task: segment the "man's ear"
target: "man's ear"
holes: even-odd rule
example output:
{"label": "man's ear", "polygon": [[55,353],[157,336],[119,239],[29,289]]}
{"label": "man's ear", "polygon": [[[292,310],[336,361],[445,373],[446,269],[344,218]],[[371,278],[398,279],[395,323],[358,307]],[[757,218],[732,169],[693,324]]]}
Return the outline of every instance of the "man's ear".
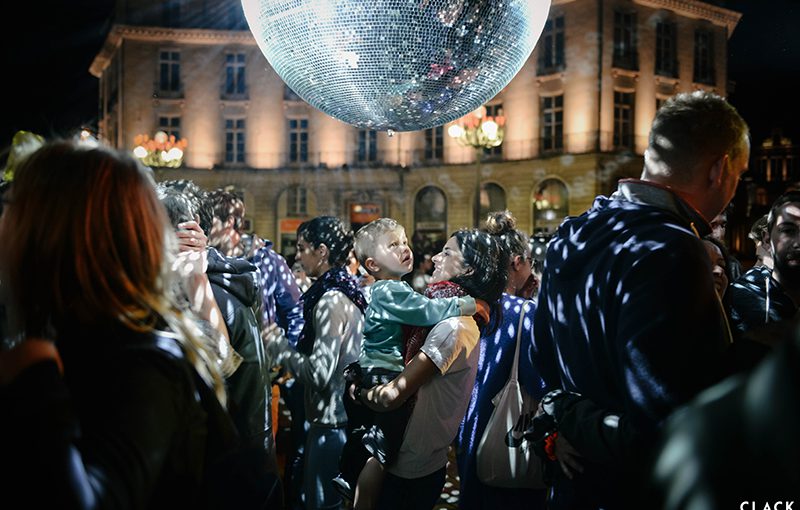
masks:
{"label": "man's ear", "polygon": [[363,265],[371,274],[380,271],[380,267],[374,259],[370,257],[368,257],[365,261]]}
{"label": "man's ear", "polygon": [[712,164],[709,173],[709,184],[713,187],[719,187],[727,165],[729,164],[729,156],[726,154],[720,158]]}

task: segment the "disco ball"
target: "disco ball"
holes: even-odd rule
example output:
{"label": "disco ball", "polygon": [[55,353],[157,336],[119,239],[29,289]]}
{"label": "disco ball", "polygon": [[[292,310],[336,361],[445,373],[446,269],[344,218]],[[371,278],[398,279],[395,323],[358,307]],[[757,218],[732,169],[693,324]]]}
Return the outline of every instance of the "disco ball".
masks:
{"label": "disco ball", "polygon": [[331,116],[360,128],[377,130],[410,131],[441,125],[469,113],[493,97],[505,87],[527,60],[543,28],[551,0],[242,0],[246,18],[260,48],[273,68],[291,89],[308,103]]}

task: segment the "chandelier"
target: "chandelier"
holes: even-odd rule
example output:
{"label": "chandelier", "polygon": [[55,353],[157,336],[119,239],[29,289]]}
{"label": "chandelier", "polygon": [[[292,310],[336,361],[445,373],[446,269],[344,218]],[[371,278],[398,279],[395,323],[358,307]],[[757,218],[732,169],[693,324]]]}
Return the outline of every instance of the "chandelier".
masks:
{"label": "chandelier", "polygon": [[489,100],[504,88],[525,63],[541,33],[549,11],[549,0],[243,0],[244,11],[254,37],[270,64],[289,87],[308,103],[335,118],[363,129],[395,131],[413,131],[440,125],[459,118]]}
{"label": "chandelier", "polygon": [[144,165],[152,167],[161,167],[178,168],[182,163],[185,149],[189,142],[184,138],[177,140],[174,135],[168,135],[162,131],[158,131],[152,139],[146,134],[139,134],[134,139],[135,148],[133,149],[133,153]]}
{"label": "chandelier", "polygon": [[455,139],[460,145],[476,148],[487,149],[497,147],[501,144],[504,138],[504,132],[505,118],[502,114],[494,116],[490,116],[486,115],[486,108],[482,106],[470,114],[465,116],[456,123],[452,124],[448,129],[448,136]]}

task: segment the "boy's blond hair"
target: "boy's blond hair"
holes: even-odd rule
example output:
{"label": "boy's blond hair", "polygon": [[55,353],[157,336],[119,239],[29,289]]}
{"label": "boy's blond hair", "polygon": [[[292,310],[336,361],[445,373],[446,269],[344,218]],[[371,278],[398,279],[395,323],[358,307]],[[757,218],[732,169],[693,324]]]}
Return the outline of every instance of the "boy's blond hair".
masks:
{"label": "boy's blond hair", "polygon": [[374,251],[379,238],[386,233],[406,229],[395,220],[390,218],[379,218],[361,227],[356,233],[354,243],[354,250],[359,263],[366,269],[365,261],[374,255]]}

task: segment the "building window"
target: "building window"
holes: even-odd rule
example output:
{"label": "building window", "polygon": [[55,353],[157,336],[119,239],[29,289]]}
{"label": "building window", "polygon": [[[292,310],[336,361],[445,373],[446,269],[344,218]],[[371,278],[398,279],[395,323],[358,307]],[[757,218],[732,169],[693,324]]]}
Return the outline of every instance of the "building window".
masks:
{"label": "building window", "polygon": [[224,94],[230,96],[240,96],[246,94],[246,83],[245,79],[246,61],[246,53],[230,53],[225,55],[225,79]]}
{"label": "building window", "polygon": [[635,94],[631,93],[614,91],[614,123],[613,142],[615,148],[633,149],[633,134],[634,102]]}
{"label": "building window", "polygon": [[160,51],[159,62],[160,77],[159,80],[159,90],[163,92],[179,92],[181,88],[180,77],[180,51]]}
{"label": "building window", "polygon": [[287,189],[287,216],[294,217],[302,217],[307,216],[307,191],[305,187],[294,186]]}
{"label": "building window", "polygon": [[666,103],[667,99],[668,98],[660,97],[656,97],[656,112]]}
{"label": "building window", "polygon": [[565,29],[564,16],[559,16],[547,20],[541,37],[539,41],[540,50],[539,57],[539,64],[538,75],[549,74],[565,69]]}
{"label": "building window", "polygon": [[443,190],[433,186],[427,186],[419,191],[416,196],[414,206],[414,233],[412,237],[413,249],[421,253],[438,253],[446,242],[447,228],[447,200]]}
{"label": "building window", "polygon": [[238,119],[225,119],[225,162],[235,164],[244,163],[245,159],[245,120],[240,118]]}
{"label": "building window", "polygon": [[425,160],[439,160],[443,159],[443,140],[444,142],[443,133],[443,126],[438,126],[436,127],[425,130]]}
{"label": "building window", "polygon": [[289,159],[290,163],[303,163],[308,162],[308,119],[289,119]]}
{"label": "building window", "polygon": [[695,34],[694,59],[694,82],[711,85],[715,85],[715,78],[713,38],[713,33],[706,30],[697,30]]}
{"label": "building window", "polygon": [[563,95],[557,95],[559,96],[545,97],[541,98],[541,108],[542,118],[541,122],[542,130],[542,151],[558,151],[563,149]]}
{"label": "building window", "polygon": [[493,183],[481,184],[480,206],[479,215],[480,218],[486,218],[489,213],[493,211],[501,211],[506,209],[506,193],[502,187]]}
{"label": "building window", "polygon": [[170,135],[174,136],[176,140],[180,139],[181,120],[180,116],[172,115],[174,116],[158,116],[158,130],[165,132],[168,136]]}
{"label": "building window", "polygon": [[561,181],[557,179],[547,179],[539,185],[533,199],[533,219],[534,231],[547,234],[553,234],[565,217],[569,214],[568,201],[568,191],[566,185]]}
{"label": "building window", "polygon": [[615,67],[633,70],[638,70],[637,41],[637,16],[635,12],[625,12],[615,11],[614,16],[614,41],[613,66]]}
{"label": "building window", "polygon": [[377,160],[377,132],[369,130],[358,130],[358,149],[357,160],[360,162],[372,162]]}
{"label": "building window", "polygon": [[670,77],[677,77],[677,28],[675,23],[667,22],[661,22],[656,25],[656,45],[655,74]]}

